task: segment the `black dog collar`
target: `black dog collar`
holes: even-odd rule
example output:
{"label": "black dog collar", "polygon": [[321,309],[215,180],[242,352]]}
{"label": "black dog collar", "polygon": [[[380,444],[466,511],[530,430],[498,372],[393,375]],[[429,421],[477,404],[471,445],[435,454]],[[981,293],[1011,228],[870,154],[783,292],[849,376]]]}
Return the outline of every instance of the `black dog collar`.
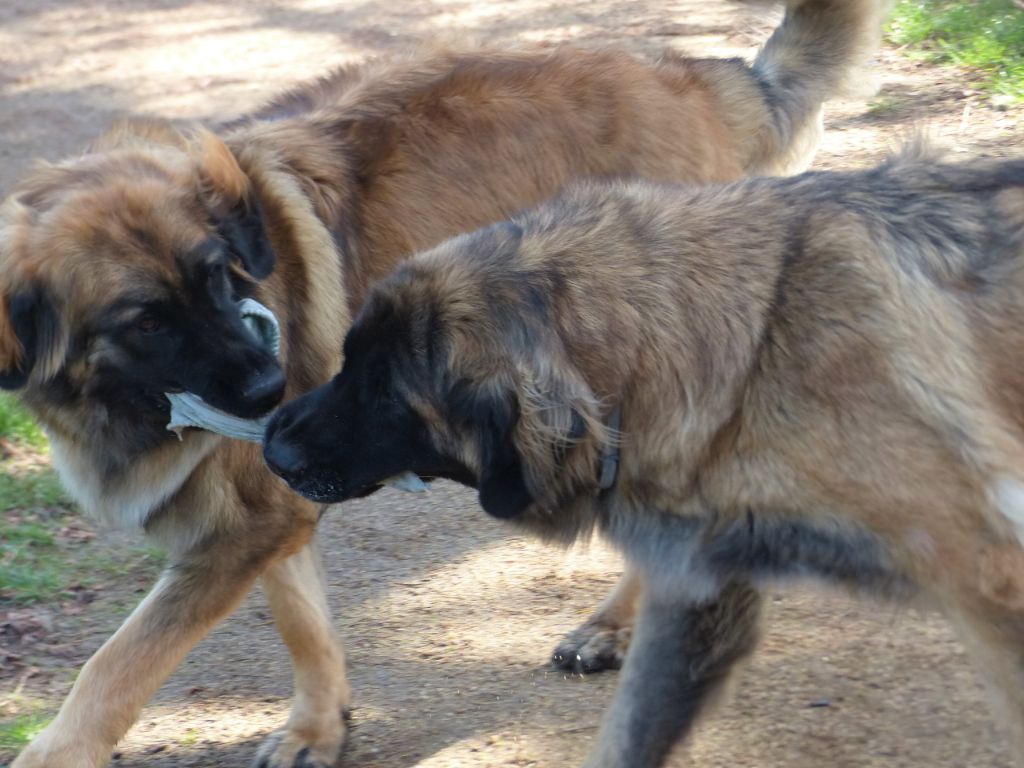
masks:
{"label": "black dog collar", "polygon": [[620,458],[620,450],[618,440],[618,436],[621,423],[621,406],[616,406],[609,415],[607,425],[611,439],[602,451],[599,481],[599,487],[601,491],[609,490],[616,482]]}

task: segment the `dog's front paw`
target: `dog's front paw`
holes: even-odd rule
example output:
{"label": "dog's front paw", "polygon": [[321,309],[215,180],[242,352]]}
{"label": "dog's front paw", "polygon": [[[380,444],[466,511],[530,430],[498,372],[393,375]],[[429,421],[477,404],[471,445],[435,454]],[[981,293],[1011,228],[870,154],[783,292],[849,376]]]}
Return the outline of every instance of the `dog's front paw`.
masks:
{"label": "dog's front paw", "polygon": [[556,648],[552,656],[552,662],[556,667],[582,674],[618,669],[622,666],[631,638],[632,626],[615,626],[597,621],[589,621],[568,634]]}
{"label": "dog's front paw", "polygon": [[274,732],[264,740],[253,763],[253,768],[332,768],[337,764],[345,745],[347,734],[346,714],[339,714],[337,728],[324,729],[314,740],[301,736],[293,728],[286,727]]}

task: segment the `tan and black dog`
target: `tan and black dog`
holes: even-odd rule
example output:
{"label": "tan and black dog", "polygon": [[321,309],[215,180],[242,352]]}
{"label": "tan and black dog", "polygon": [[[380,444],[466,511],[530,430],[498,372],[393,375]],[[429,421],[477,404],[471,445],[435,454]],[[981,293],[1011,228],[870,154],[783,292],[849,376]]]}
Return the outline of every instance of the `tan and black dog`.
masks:
{"label": "tan and black dog", "polygon": [[[583,176],[643,176],[661,180],[722,181],[753,172],[781,172],[805,162],[814,145],[821,104],[860,66],[876,42],[880,23],[873,0],[793,0],[782,23],[751,68],[738,61],[688,59],[671,54],[652,64],[615,50],[544,49],[437,53],[346,70],[280,98],[261,111],[216,131],[145,121],[117,125],[80,157],[37,169],[13,192],[0,215],[0,386],[18,390],[50,434],[56,464],[68,488],[86,511],[118,527],[141,527],[171,551],[171,566],[133,614],[84,667],[58,716],[16,759],[16,768],[102,766],[149,698],[187,653],[261,578],[274,616],[295,663],[296,699],[289,722],[263,745],[257,762],[268,767],[333,765],[345,739],[349,697],[342,650],[332,627],[311,537],[321,508],[294,495],[264,467],[258,447],[187,429],[181,441],[167,431],[167,392],[189,391],[238,416],[251,417],[327,381],[341,362],[341,340],[370,286],[412,252],[500,219],[556,193],[568,179]],[[283,334],[280,364],[242,327],[234,301],[252,296],[277,313]]]}
{"label": "tan and black dog", "polygon": [[702,189],[631,183],[583,183],[530,213],[447,242],[406,263],[374,289],[345,341],[345,364],[332,383],[285,406],[268,426],[265,454],[272,467],[304,495],[323,503],[340,502],[405,469],[475,485],[484,509],[562,543],[597,530],[618,545],[645,580],[642,604],[620,687],[587,766],[603,768],[657,767],[744,656],[756,646],[761,583],[808,576],[888,597],[920,598],[948,615],[974,653],[1012,727],[1018,765],[1024,765],[1024,276],[1024,161],[949,165],[910,153],[867,172],[754,180]]}

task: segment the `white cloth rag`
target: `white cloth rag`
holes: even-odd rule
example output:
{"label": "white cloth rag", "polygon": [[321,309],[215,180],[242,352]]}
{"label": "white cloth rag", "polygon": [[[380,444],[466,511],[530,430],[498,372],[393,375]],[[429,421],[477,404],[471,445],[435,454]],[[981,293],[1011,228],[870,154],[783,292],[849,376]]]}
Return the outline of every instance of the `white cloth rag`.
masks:
{"label": "white cloth rag", "polygon": [[[171,404],[171,413],[167,429],[174,432],[181,438],[182,430],[187,427],[200,428],[232,438],[254,442],[261,442],[268,422],[273,414],[267,414],[257,419],[242,419],[213,407],[192,392],[165,393]],[[252,299],[246,298],[236,303],[243,321],[250,331],[277,357],[280,350],[280,327],[274,314],[267,307]]]}

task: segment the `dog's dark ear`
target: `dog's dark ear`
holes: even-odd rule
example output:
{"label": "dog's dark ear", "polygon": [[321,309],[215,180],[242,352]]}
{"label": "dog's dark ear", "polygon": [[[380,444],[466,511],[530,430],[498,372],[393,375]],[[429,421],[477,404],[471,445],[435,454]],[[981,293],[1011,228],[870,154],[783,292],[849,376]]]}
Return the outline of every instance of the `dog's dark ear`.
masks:
{"label": "dog's dark ear", "polygon": [[59,322],[55,308],[40,286],[32,286],[5,297],[0,303],[3,315],[0,319],[0,388],[10,390],[23,388],[37,363],[52,368],[58,354]]}
{"label": "dog's dark ear", "polygon": [[448,399],[449,417],[454,425],[474,431],[477,438],[480,468],[478,483],[479,500],[485,511],[495,517],[505,519],[519,516],[534,500],[526,484],[523,466],[514,444],[514,429],[519,416],[517,403],[511,394],[505,397],[480,392],[466,381],[455,385]]}
{"label": "dog's dark ear", "polygon": [[601,449],[612,437],[600,419],[598,404],[589,387],[569,363],[552,359],[520,368],[516,393],[519,415],[513,434],[513,441],[538,505],[549,508],[556,506],[572,485],[579,491],[597,482],[596,463]]}
{"label": "dog's dark ear", "polygon": [[245,270],[254,278],[261,280],[269,276],[273,271],[276,260],[265,229],[259,203],[253,198],[247,201],[243,200],[224,216],[217,221],[217,231],[228,245],[231,256],[239,261]]}
{"label": "dog's dark ear", "polygon": [[483,462],[479,484],[479,500],[485,511],[495,517],[505,519],[516,517],[522,514],[534,501],[527,487],[522,463],[513,443],[511,428],[504,433],[493,432],[484,438],[487,443],[482,456]]}
{"label": "dog's dark ear", "polygon": [[234,155],[224,142],[211,133],[204,131],[198,134],[199,172],[203,196],[219,235],[227,243],[230,253],[252,277],[261,280],[272,274],[275,264],[275,255],[270,244],[259,203],[252,191],[248,176],[241,169]]}

